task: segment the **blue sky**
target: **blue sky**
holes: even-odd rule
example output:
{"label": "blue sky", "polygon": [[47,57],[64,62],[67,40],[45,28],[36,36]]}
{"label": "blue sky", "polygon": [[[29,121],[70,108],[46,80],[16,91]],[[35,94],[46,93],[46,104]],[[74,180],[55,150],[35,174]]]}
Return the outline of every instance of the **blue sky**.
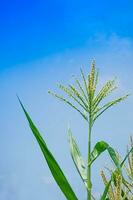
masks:
{"label": "blue sky", "polygon": [[[132,79],[133,69],[133,29],[132,25],[133,17],[132,11],[133,5],[132,1],[68,1],[23,1],[1,1],[0,10],[0,25],[1,29],[0,34],[0,103],[1,107],[0,124],[1,130],[0,134],[1,138],[0,143],[0,199],[5,200],[34,200],[39,199],[60,200],[65,199],[54,182],[47,166],[43,159],[39,149],[28,127],[22,111],[19,105],[16,97],[16,93],[19,95],[34,120],[40,129],[48,144],[73,186],[76,193],[80,199],[85,199],[83,185],[74,169],[69,153],[69,149],[67,141],[67,128],[69,123],[85,158],[87,147],[87,129],[86,125],[82,119],[77,113],[50,96],[47,92],[50,89],[56,90],[56,83],[62,83],[66,84],[72,81],[73,74],[80,78],[79,68],[83,66],[85,73],[89,71],[91,60],[95,58],[96,64],[100,71],[102,83],[109,78],[117,76],[119,88],[118,95],[128,92],[133,93],[133,83]],[[132,122],[133,116],[131,109],[133,106],[133,95],[124,103],[107,112],[104,117],[98,120],[94,129],[93,140],[93,144],[99,140],[105,140],[113,145],[113,147],[118,148],[121,154],[124,155],[129,135],[133,134],[133,129]],[[107,164],[107,154],[98,160],[94,168],[93,175],[95,179],[94,184],[95,195],[99,196],[102,186],[101,179],[98,172]]]}
{"label": "blue sky", "polygon": [[72,1],[68,0],[64,1],[55,1],[51,0],[46,2],[41,0],[35,1],[14,1],[6,1],[1,2],[0,23],[1,27],[0,38],[0,42],[1,62],[0,64],[1,68],[31,61],[59,52],[63,52],[67,49],[78,48],[84,45],[88,39],[93,37],[99,34],[104,34],[108,36],[113,33],[117,34],[123,37],[132,37],[133,33],[132,22],[132,8],[133,4],[132,1],[112,1],[108,2],[103,0],[101,1],[89,1],[85,0],[81,1]]}

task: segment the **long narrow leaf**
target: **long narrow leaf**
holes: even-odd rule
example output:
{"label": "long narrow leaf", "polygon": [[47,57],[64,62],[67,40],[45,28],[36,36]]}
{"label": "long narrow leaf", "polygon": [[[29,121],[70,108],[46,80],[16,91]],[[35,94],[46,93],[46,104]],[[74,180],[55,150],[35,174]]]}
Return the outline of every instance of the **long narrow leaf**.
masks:
{"label": "long narrow leaf", "polygon": [[27,119],[29,123],[29,125],[39,145],[44,156],[46,160],[50,170],[56,182],[65,196],[67,200],[78,200],[78,199],[72,189],[63,172],[59,166],[57,162],[50,151],[49,150],[46,144],[38,130],[31,119],[20,100],[19,101]]}
{"label": "long narrow leaf", "polygon": [[72,158],[77,169],[79,174],[80,174],[81,177],[84,183],[86,183],[87,179],[87,172],[86,167],[85,165],[79,149],[76,143],[76,142],[73,137],[72,134],[71,130],[69,128],[68,132],[69,140],[70,149]]}
{"label": "long narrow leaf", "polygon": [[120,163],[119,159],[115,151],[112,147],[108,146],[108,149],[107,147],[108,152],[116,167],[121,175],[122,175]]}
{"label": "long narrow leaf", "polygon": [[121,163],[121,168],[124,164],[124,163],[129,156],[132,151],[133,153],[133,147],[129,150],[131,151],[128,151],[125,157]]}

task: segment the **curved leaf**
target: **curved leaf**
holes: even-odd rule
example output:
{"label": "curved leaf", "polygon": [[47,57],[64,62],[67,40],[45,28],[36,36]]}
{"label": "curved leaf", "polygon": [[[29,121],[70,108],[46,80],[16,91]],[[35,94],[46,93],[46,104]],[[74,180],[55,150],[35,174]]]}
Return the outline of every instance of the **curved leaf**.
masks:
{"label": "curved leaf", "polygon": [[97,158],[98,157],[99,157],[101,153],[105,151],[107,149],[108,145],[106,142],[102,141],[98,142],[97,142],[92,152],[91,153],[91,163],[88,164],[91,165]]}
{"label": "curved leaf", "polygon": [[94,147],[93,151],[91,153],[91,162],[88,164],[91,165],[101,154],[102,153],[106,150],[107,150],[116,167],[121,174],[122,174],[121,172],[121,168],[119,159],[114,149],[105,142],[104,141],[100,141],[99,143],[98,141]]}
{"label": "curved leaf", "polygon": [[31,119],[20,100],[19,101],[27,119],[29,123],[30,129],[31,127],[32,132],[36,139],[46,160],[50,170],[56,182],[65,196],[67,200],[78,200],[78,199],[72,189],[63,172],[59,166],[57,162],[50,151],[49,150],[46,144],[38,130]]}

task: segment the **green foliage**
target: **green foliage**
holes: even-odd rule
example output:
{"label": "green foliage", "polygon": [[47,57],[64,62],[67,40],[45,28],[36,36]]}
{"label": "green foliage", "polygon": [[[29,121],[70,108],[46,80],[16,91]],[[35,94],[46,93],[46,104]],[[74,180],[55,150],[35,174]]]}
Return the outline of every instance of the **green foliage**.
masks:
{"label": "green foliage", "polygon": [[73,137],[72,134],[71,130],[69,128],[68,132],[69,136],[69,142],[71,155],[75,165],[79,173],[79,174],[81,177],[86,187],[87,187],[87,168],[85,164],[85,162],[84,162],[79,149],[76,143],[76,142]]}
{"label": "green foliage", "polygon": [[54,178],[61,190],[63,192],[67,199],[76,200],[78,199],[72,189],[64,174],[59,166],[57,162],[50,151],[49,150],[46,144],[38,130],[31,119],[29,115],[22,104],[20,100],[19,99],[22,108],[29,123],[29,125],[37,141],[44,156],[46,160],[50,170]]}

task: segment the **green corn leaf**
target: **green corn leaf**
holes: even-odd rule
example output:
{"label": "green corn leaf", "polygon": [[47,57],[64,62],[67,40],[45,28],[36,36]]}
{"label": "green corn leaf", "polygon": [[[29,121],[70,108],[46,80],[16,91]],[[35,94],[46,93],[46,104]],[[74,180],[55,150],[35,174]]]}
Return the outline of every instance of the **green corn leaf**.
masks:
{"label": "green corn leaf", "polygon": [[107,144],[106,142],[102,141],[101,141],[97,143],[96,144],[91,154],[91,161],[90,165],[99,157],[101,153],[102,153],[106,150],[107,150],[116,167],[116,169],[112,174],[111,179],[106,186],[103,194],[101,198],[101,200],[105,200],[109,189],[110,183],[111,185],[112,180],[114,180],[115,172],[118,172],[122,177],[122,181],[125,186],[129,189],[129,185],[128,187],[127,183],[123,177],[122,172],[122,166],[124,163],[127,157],[127,155],[122,162],[121,164],[120,161],[114,149]]}
{"label": "green corn leaf", "polygon": [[93,151],[91,153],[91,162],[88,164],[91,165],[101,154],[102,153],[106,150],[107,150],[116,167],[121,174],[122,174],[121,169],[120,162],[118,157],[114,149],[107,144],[106,142],[102,141],[99,142],[98,141],[94,147]]}
{"label": "green corn leaf", "polygon": [[46,144],[41,135],[28,114],[20,100],[19,101],[27,119],[29,123],[30,129],[31,127],[32,132],[36,139],[40,147],[44,157],[45,157],[46,161],[53,176],[56,182],[65,196],[67,200],[78,200],[78,199],[72,189],[63,172],[59,166],[57,162],[50,151],[49,150]]}
{"label": "green corn leaf", "polygon": [[103,193],[100,199],[101,200],[107,200],[107,196],[111,183],[111,179],[106,185]]}
{"label": "green corn leaf", "polygon": [[122,175],[120,163],[119,159],[115,151],[112,147],[108,146],[107,150],[116,167],[120,173]]}
{"label": "green corn leaf", "polygon": [[105,151],[107,149],[108,145],[106,142],[102,141],[98,142],[97,142],[92,152],[91,153],[91,161],[90,165],[99,157],[101,153]]}
{"label": "green corn leaf", "polygon": [[72,134],[71,130],[69,128],[68,132],[69,140],[70,149],[72,158],[76,167],[78,172],[86,186],[88,185],[86,185],[87,177],[87,172],[86,167],[85,165],[79,149],[76,143],[76,142],[73,137]]}

